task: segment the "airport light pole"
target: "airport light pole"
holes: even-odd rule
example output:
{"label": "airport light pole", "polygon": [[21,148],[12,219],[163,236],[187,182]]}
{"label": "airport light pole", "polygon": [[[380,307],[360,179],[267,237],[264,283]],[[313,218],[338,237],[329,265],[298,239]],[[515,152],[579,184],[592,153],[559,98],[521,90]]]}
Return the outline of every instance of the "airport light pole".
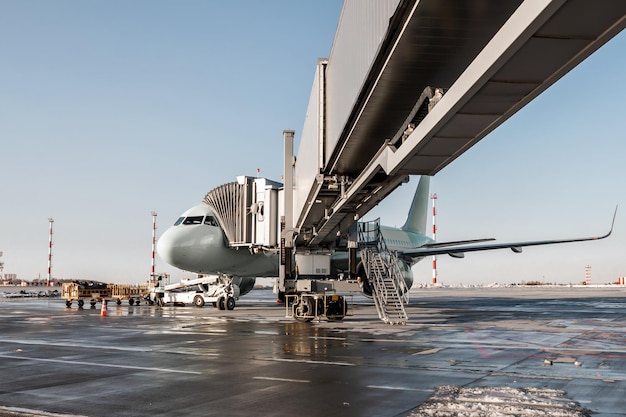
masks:
{"label": "airport light pole", "polygon": [[[436,241],[436,206],[437,194],[433,192],[430,197],[432,201],[432,237],[433,241]],[[433,254],[432,261],[432,285],[437,285],[437,256]]]}
{"label": "airport light pole", "polygon": [[53,227],[54,219],[52,218],[48,218],[49,224],[49,235],[48,256],[47,281],[47,286],[50,286],[51,284],[52,277],[51,272],[52,264],[51,259],[52,261],[52,243]]}
{"label": "airport light pole", "polygon": [[151,264],[151,270],[150,279],[154,279],[155,275],[155,258],[156,236],[156,221],[157,213],[154,211],[151,212],[152,220],[152,241]]}

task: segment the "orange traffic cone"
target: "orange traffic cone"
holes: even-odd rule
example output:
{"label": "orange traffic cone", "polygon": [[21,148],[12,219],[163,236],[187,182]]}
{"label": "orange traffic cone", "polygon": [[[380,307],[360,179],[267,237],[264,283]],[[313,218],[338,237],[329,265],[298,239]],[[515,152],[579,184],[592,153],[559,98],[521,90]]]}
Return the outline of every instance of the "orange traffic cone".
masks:
{"label": "orange traffic cone", "polygon": [[107,309],[106,304],[107,306],[107,302],[108,301],[104,300],[102,302],[101,312],[100,315],[104,317],[105,316],[107,316]]}

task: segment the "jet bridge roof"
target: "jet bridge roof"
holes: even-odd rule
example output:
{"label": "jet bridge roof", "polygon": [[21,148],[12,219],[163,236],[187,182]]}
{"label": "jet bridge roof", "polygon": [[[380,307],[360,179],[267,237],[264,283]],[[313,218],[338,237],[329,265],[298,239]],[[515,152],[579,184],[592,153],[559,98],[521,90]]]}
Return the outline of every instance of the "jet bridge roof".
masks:
{"label": "jet bridge roof", "polygon": [[[411,175],[434,175],[454,160],[623,29],[626,23],[626,2],[622,0],[500,1],[411,0],[400,2],[340,132],[326,132],[324,164],[310,187],[304,187],[307,197],[301,213],[295,213],[299,245],[323,246],[330,244],[360,216],[364,215]],[[445,94],[430,111],[426,110],[432,97],[429,87],[441,87]],[[332,98],[339,92],[330,90],[326,95],[326,112],[332,111]],[[305,141],[320,139],[303,137],[300,146],[306,146]],[[402,137],[410,123],[413,129]],[[335,84],[329,79],[325,82],[331,88]],[[341,23],[336,38],[342,29]]]}

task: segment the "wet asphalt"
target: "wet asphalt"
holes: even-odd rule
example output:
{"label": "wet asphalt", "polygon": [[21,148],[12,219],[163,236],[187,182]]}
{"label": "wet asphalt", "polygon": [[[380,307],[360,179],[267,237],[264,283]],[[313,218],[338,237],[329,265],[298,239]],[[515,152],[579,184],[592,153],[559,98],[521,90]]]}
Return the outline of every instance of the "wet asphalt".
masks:
{"label": "wet asphalt", "polygon": [[357,297],[351,316],[340,322],[299,323],[285,316],[284,306],[275,303],[270,291],[256,291],[241,299],[234,311],[220,311],[212,307],[136,306],[108,304],[106,317],[101,315],[100,304],[94,308],[67,308],[61,299],[0,300],[0,415],[135,416],[303,416],[333,415],[352,416],[405,416],[429,399],[440,386],[536,388],[561,390],[566,397],[598,416],[626,416],[626,291],[622,289],[563,288],[547,290],[510,288],[506,289],[434,289],[415,291],[407,310],[410,318],[406,326],[390,326],[381,322],[371,301]]}

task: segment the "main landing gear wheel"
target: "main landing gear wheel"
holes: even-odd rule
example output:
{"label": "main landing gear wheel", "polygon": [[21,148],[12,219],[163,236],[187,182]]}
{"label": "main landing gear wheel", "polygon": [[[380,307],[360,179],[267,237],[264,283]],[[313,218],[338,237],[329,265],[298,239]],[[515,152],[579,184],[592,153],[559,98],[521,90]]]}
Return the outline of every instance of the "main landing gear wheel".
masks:
{"label": "main landing gear wheel", "polygon": [[229,310],[233,310],[235,307],[235,299],[232,297],[228,297],[226,301],[226,308]]}
{"label": "main landing gear wheel", "polygon": [[198,307],[203,307],[205,303],[204,298],[200,295],[196,295],[193,300],[195,306]]}

